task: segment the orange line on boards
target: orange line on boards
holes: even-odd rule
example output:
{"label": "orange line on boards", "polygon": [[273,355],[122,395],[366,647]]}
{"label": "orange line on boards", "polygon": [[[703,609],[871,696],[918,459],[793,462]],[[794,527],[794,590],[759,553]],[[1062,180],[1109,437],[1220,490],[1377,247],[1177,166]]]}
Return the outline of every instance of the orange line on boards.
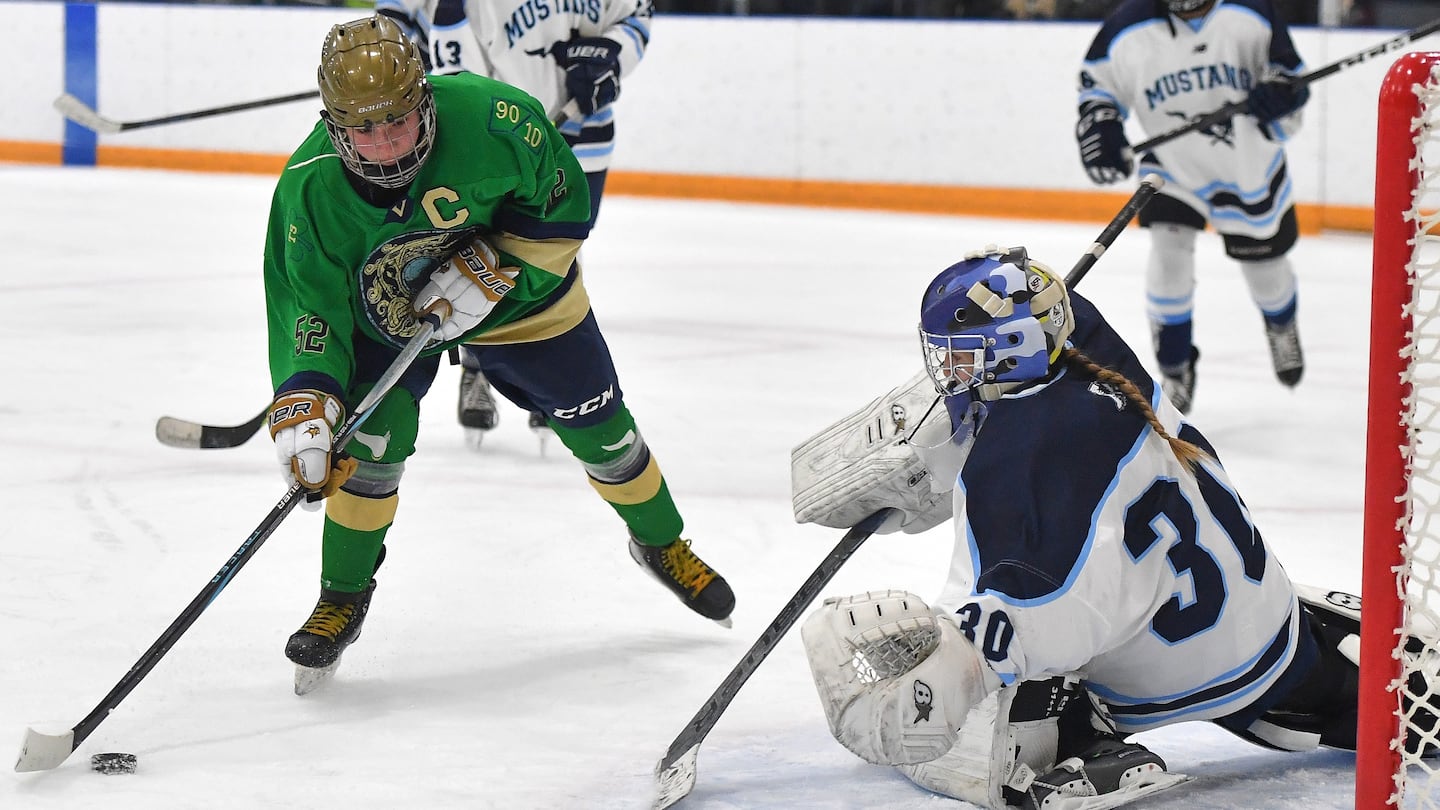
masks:
{"label": "orange line on boards", "polygon": [[[1125,201],[1128,195],[1110,191],[1084,191],[978,188],[930,185],[775,179],[617,171],[609,173],[606,192],[620,195],[795,205],[947,215],[1102,223],[1109,220]],[[97,147],[97,166],[279,175],[286,157],[277,155],[101,145]],[[1371,232],[1373,215],[1370,207],[1300,204],[1296,209],[1302,233],[1313,234],[1328,230]],[[59,165],[62,153],[58,144],[0,140],[0,161]]]}

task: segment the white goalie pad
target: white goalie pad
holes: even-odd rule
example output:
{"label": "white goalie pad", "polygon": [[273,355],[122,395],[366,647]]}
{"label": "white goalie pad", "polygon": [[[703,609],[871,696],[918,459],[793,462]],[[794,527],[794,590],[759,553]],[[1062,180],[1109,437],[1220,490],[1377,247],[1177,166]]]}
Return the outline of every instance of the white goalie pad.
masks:
{"label": "white goalie pad", "polygon": [[894,532],[919,533],[950,519],[952,509],[951,490],[969,444],[956,444],[948,413],[924,371],[796,446],[792,451],[792,504],[797,522],[847,529],[885,507],[898,511],[876,531],[881,534]]}
{"label": "white goalie pad", "polygon": [[976,649],[950,620],[938,616],[918,597],[905,591],[882,591],[826,600],[802,625],[802,637],[812,673],[832,735],[851,752],[874,764],[918,763],[934,759],[951,749],[969,710],[1000,683]]}
{"label": "white goalie pad", "polygon": [[[928,762],[896,767],[907,778],[930,791],[992,810],[1013,810],[1005,800],[1005,787],[1022,794],[1040,777],[1055,768],[1059,738],[1058,715],[1025,721],[1011,720],[1017,686],[1009,686],[987,697],[971,710],[953,747],[941,757]],[[1053,793],[1042,802],[1044,810],[1110,810],[1186,782],[1188,775],[1159,771],[1108,793]]]}

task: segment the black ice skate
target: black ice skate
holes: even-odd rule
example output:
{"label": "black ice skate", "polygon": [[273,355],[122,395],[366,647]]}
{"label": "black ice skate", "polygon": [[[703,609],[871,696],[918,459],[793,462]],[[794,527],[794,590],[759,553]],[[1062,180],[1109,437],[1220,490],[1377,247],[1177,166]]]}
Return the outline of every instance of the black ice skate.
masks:
{"label": "black ice skate", "polygon": [[358,593],[351,593],[322,589],[320,598],[310,617],[301,629],[290,636],[285,649],[286,657],[296,664],[295,691],[297,695],[306,694],[329,679],[338,667],[341,655],[348,646],[358,639],[376,584],[373,578],[366,590]]}
{"label": "black ice skate", "polygon": [[1035,778],[1025,789],[1020,806],[1025,810],[1071,810],[1114,807],[1131,802],[1135,799],[1173,786],[1188,779],[1180,775],[1168,773],[1162,759],[1140,744],[1123,742],[1119,737],[1108,735],[1098,738],[1081,752],[1058,763],[1055,768]]}
{"label": "black ice skate", "polygon": [[689,540],[677,540],[665,546],[648,546],[631,537],[630,554],[635,561],[674,593],[693,611],[726,627],[731,627],[730,615],[735,605],[735,596],[725,580],[691,551]]}
{"label": "black ice skate", "polygon": [[1275,373],[1279,381],[1287,387],[1293,387],[1299,383],[1303,374],[1304,362],[1298,331],[1298,318],[1292,318],[1287,324],[1278,326],[1267,321],[1265,326],[1266,336]]}
{"label": "black ice skate", "polygon": [[1196,367],[1199,356],[1199,350],[1192,346],[1189,362],[1179,366],[1161,366],[1161,386],[1165,394],[1182,414],[1188,414],[1193,404],[1196,381]]}
{"label": "black ice skate", "polygon": [[545,456],[549,438],[554,437],[554,431],[550,426],[545,413],[537,411],[531,411],[528,417],[528,425],[540,442],[540,455]]}
{"label": "black ice skate", "polygon": [[466,368],[462,371],[457,410],[458,419],[465,431],[467,444],[473,449],[478,449],[483,441],[484,433],[495,428],[498,424],[498,412],[490,384],[478,370]]}

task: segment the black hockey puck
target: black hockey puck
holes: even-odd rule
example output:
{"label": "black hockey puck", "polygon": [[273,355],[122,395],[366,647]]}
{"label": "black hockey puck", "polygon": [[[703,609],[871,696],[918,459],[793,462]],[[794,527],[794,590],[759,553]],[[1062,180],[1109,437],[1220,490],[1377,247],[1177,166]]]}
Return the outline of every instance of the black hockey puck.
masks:
{"label": "black hockey puck", "polygon": [[131,774],[136,772],[138,761],[136,755],[129,753],[98,753],[91,756],[91,768],[100,773],[109,775],[120,774]]}

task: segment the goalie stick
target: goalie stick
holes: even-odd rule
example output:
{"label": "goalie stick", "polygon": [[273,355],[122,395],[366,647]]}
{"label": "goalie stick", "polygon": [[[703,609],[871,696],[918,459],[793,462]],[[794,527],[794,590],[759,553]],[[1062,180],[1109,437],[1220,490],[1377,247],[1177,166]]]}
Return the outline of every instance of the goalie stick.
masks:
{"label": "goalie stick", "polygon": [[252,419],[242,424],[233,426],[212,426],[168,416],[158,419],[155,428],[156,438],[163,444],[177,448],[196,449],[232,448],[243,444],[256,434],[264,423],[268,413],[268,407]]}
{"label": "goalie stick", "polygon": [[[74,751],[147,675],[192,625],[307,494],[298,482],[289,488],[261,522],[195,597],[92,711],[69,731],[59,734],[45,734],[28,727],[14,768],[18,772],[49,770],[61,765]],[[438,315],[431,315],[421,322],[417,331],[333,438],[332,447],[341,447],[367,418],[419,355],[438,325]]]}
{"label": "goalie stick", "polygon": [[[1440,31],[1440,19],[1436,19],[1371,47],[1336,61],[1316,70],[1294,78],[1291,82],[1298,86],[1307,85],[1370,59],[1401,48],[1413,41]],[[1156,136],[1131,147],[1127,155],[1132,157],[1191,132],[1204,129],[1229,120],[1234,116],[1248,112],[1248,99],[1228,103],[1213,111],[1203,115],[1176,129]]]}
{"label": "goalie stick", "polygon": [[739,690],[824,587],[847,560],[880,526],[892,510],[883,509],[866,518],[849,530],[794,595],[671,744],[667,752],[657,765],[655,773],[660,792],[654,804],[655,810],[668,808],[689,794],[694,787],[699,746]]}
{"label": "goalie stick", "polygon": [[[654,769],[657,791],[654,810],[669,808],[690,794],[696,784],[699,747],[740,689],[844,563],[873,535],[893,510],[882,509],[862,520],[847,532],[811,574],[673,741]],[[1133,194],[1105,227],[1065,279],[1066,288],[1077,283],[1094,265],[1139,211],[1165,182],[1158,175],[1146,175]]]}

